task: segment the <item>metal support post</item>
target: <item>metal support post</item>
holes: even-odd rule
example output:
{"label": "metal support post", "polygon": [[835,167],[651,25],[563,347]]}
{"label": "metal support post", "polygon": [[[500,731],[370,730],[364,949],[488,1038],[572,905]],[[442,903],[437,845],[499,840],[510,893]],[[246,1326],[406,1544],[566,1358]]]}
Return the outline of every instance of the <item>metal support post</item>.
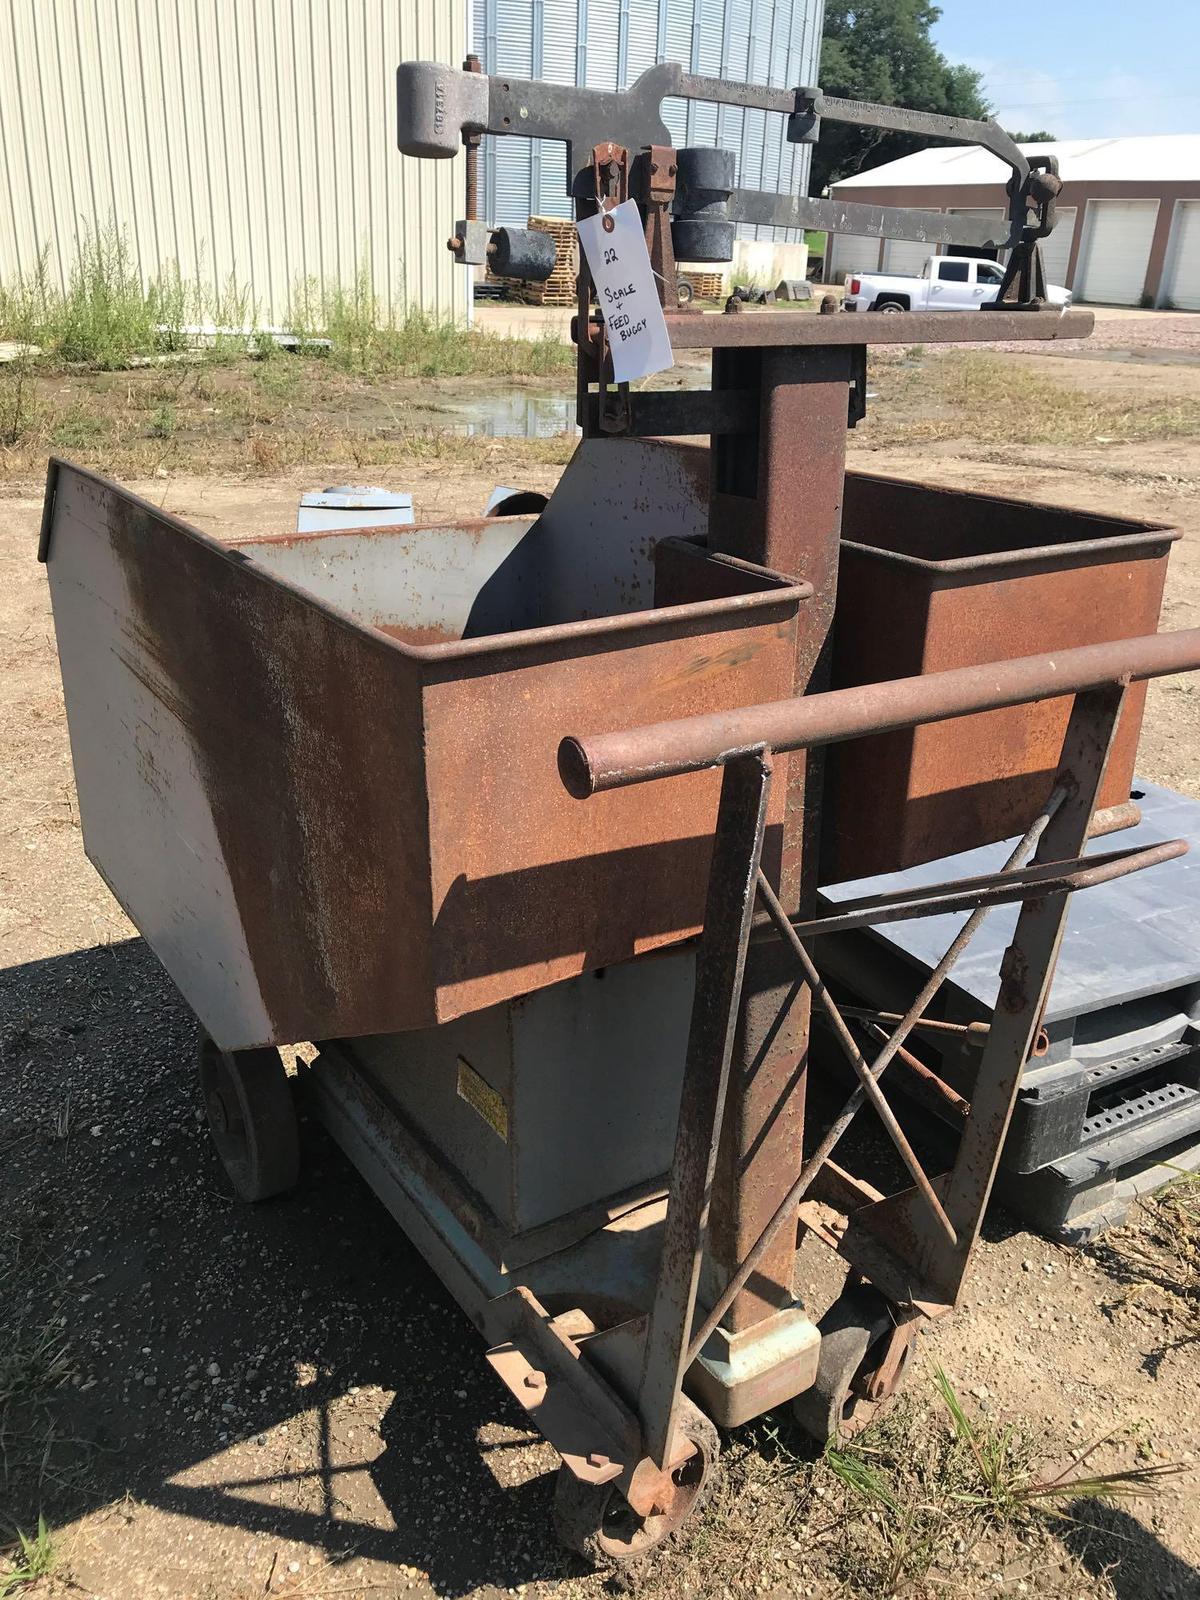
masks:
{"label": "metal support post", "polygon": [[730,761],[724,772],[709,876],[704,927],[697,958],[696,984],[661,1255],[641,1377],[638,1408],[643,1428],[645,1455],[662,1471],[671,1459],[676,1410],[692,1326],[749,937],[772,768],[762,752],[753,752]]}
{"label": "metal support post", "polygon": [[[740,390],[758,394],[758,426],[747,435],[713,435],[709,541],[712,548],[789,573],[802,572],[815,590],[805,608],[793,686],[797,696],[827,687],[843,501],[848,398],[853,353],[850,349],[768,350],[752,348],[713,350],[713,391]],[[794,1174],[803,1131],[810,998],[793,990],[793,974],[782,970],[773,986],[767,976],[778,957],[766,950],[751,954],[752,972],[739,1024],[736,1066],[713,1205],[711,1253],[717,1275],[726,1278],[758,1237]],[[785,821],[778,850],[770,849],[763,868],[791,912],[810,902],[815,891],[817,801],[821,754],[797,751],[786,761]],[[739,1332],[792,1302],[794,1244],[782,1238],[759,1265],[752,1285],[731,1309],[725,1326]]]}

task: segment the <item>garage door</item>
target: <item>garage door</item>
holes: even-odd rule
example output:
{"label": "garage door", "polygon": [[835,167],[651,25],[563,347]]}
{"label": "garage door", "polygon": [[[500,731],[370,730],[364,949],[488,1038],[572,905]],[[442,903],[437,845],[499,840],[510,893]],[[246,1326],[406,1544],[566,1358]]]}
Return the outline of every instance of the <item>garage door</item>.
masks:
{"label": "garage door", "polygon": [[1157,216],[1158,202],[1105,200],[1088,202],[1084,220],[1084,231],[1075,288],[1077,298],[1102,303],[1138,305],[1143,294],[1152,239]]}
{"label": "garage door", "polygon": [[877,238],[866,238],[848,235],[837,235],[833,241],[832,266],[826,271],[826,282],[840,283],[845,275],[856,272],[874,272],[878,270],[880,243]]}
{"label": "garage door", "polygon": [[1057,213],[1057,223],[1051,234],[1041,241],[1041,251],[1047,283],[1062,287],[1069,287],[1067,276],[1071,248],[1077,217],[1077,210],[1073,207],[1059,207]]}
{"label": "garage door", "polygon": [[[996,225],[998,234],[1001,238],[1007,231],[1004,227],[1004,211],[1000,208],[949,208],[952,216],[980,219]],[[966,254],[971,255],[986,253],[995,259],[1000,253],[996,250],[982,252],[971,247],[963,249],[953,243],[941,246],[941,253],[952,255]]]}
{"label": "garage door", "polygon": [[934,248],[926,242],[890,240],[885,242],[883,261],[883,272],[893,274],[919,276]]}
{"label": "garage door", "polygon": [[1168,268],[1163,290],[1163,302],[1181,310],[1200,310],[1200,201],[1184,201],[1176,205],[1167,257]]}

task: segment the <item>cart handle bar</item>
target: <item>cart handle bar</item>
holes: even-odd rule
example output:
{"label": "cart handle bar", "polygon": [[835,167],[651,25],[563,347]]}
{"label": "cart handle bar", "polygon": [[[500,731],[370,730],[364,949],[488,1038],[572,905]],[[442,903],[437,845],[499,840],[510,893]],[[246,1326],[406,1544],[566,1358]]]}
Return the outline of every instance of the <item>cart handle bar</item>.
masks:
{"label": "cart handle bar", "polygon": [[595,736],[563,738],[558,751],[558,770],[567,792],[580,799],[608,790],[717,766],[755,750],[789,752],[957,717],[1200,668],[1200,628],[1111,642],[792,698],[722,712],[703,714]]}

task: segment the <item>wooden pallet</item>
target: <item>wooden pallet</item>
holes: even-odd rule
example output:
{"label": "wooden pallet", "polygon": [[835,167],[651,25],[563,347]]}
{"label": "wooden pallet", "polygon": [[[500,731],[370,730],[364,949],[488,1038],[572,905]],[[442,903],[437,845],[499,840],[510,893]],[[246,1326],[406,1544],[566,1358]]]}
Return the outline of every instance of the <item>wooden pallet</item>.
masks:
{"label": "wooden pallet", "polygon": [[723,299],[726,295],[725,274],[720,272],[686,269],[680,270],[680,276],[692,285],[695,298],[701,300],[712,300]]}

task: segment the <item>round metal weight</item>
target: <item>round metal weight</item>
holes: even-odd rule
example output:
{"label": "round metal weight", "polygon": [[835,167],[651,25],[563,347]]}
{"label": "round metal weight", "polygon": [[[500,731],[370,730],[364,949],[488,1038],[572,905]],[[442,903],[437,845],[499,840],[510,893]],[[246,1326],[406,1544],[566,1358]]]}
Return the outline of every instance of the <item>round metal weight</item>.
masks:
{"label": "round metal weight", "polygon": [[679,1425],[697,1450],[672,1473],[675,1490],[671,1508],[641,1519],[612,1484],[594,1485],[581,1482],[564,1466],[560,1467],[555,1490],[554,1525],[561,1542],[596,1566],[620,1567],[640,1559],[672,1537],[701,1506],[710,1493],[720,1446],[716,1430],[707,1417],[685,1396],[680,1399]]}
{"label": "round metal weight", "polygon": [[841,1294],[818,1324],[821,1337],[817,1376],[813,1386],[793,1399],[793,1412],[798,1422],[813,1439],[823,1445],[853,1438],[883,1411],[900,1386],[911,1355],[912,1341],[907,1342],[891,1379],[881,1393],[875,1379],[896,1325],[885,1298],[870,1287],[858,1286]]}
{"label": "round metal weight", "polygon": [[221,1051],[207,1035],[202,1033],[199,1050],[199,1079],[212,1141],[239,1198],[253,1203],[293,1188],[299,1173],[299,1142],[296,1116],[286,1072],[278,1052],[273,1047],[234,1052]]}
{"label": "round metal weight", "polygon": [[732,260],[735,235],[735,223],[702,217],[693,218],[677,217],[672,221],[672,249],[677,260],[692,263],[723,263]]}
{"label": "round metal weight", "polygon": [[537,230],[500,227],[494,230],[491,237],[494,248],[489,254],[489,266],[495,275],[539,282],[549,278],[556,266],[557,256],[555,241],[549,234]]}
{"label": "round metal weight", "polygon": [[735,185],[736,159],[733,151],[707,147],[685,147],[677,152],[676,200],[675,211],[677,216],[694,217],[706,213],[723,218],[727,215],[727,202]]}

